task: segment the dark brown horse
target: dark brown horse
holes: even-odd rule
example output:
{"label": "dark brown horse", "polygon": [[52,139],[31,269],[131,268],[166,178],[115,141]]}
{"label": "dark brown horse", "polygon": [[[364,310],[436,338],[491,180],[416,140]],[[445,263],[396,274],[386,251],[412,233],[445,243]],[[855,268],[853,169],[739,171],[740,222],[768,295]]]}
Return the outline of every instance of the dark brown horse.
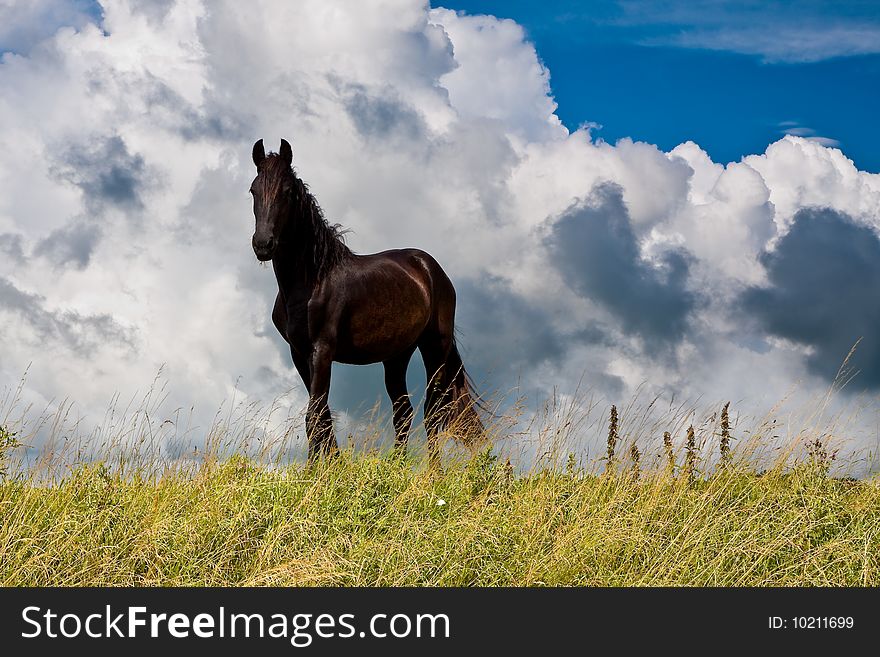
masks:
{"label": "dark brown horse", "polygon": [[272,261],[279,289],[272,315],[273,322],[290,347],[293,361],[310,395],[306,419],[310,458],[337,451],[328,402],[332,361],[351,364],[384,363],[386,389],[392,402],[397,448],[404,452],[413,417],[405,379],[409,359],[418,347],[428,375],[425,415],[430,460],[435,466],[439,459],[437,432],[453,423],[459,438],[470,442],[484,433],[454,338],[455,293],[452,283],[433,257],[418,249],[391,250],[369,255],[355,255],[342,241],[338,226],[329,225],[312,194],[292,169],[292,148],[283,138],[279,153],[266,154],[261,139],[254,144],[252,156],[258,172],[251,186],[256,224],[252,245],[258,261]]}

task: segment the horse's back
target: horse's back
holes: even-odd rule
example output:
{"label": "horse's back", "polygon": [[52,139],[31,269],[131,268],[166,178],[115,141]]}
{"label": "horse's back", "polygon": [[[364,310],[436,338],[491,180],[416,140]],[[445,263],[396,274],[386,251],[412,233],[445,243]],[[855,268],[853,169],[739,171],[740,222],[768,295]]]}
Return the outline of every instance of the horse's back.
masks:
{"label": "horse's back", "polygon": [[430,318],[426,328],[435,333],[451,336],[453,331],[456,300],[455,289],[447,274],[433,256],[422,250],[413,248],[385,251],[373,255],[378,258],[386,258],[399,263],[403,263],[413,275],[419,278],[427,291],[430,307]]}
{"label": "horse's back", "polygon": [[415,248],[404,248],[385,251],[360,257],[369,258],[375,258],[379,261],[384,260],[389,260],[401,266],[411,275],[420,279],[430,290],[432,304],[437,302],[437,296],[445,296],[451,294],[454,301],[454,290],[450,280],[440,265],[434,257],[425,251]]}

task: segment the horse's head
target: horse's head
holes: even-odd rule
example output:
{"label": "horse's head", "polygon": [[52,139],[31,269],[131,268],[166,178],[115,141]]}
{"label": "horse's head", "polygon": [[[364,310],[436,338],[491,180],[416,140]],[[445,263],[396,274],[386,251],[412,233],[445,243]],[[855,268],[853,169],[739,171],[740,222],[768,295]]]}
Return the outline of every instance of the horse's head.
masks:
{"label": "horse's head", "polygon": [[292,150],[290,144],[282,138],[279,154],[271,153],[267,156],[261,139],[254,144],[252,155],[257,169],[257,175],[251,185],[250,192],[253,196],[255,218],[256,222],[252,245],[257,259],[261,261],[271,260],[275,252],[289,216],[295,190],[295,177],[291,168],[292,160]]}

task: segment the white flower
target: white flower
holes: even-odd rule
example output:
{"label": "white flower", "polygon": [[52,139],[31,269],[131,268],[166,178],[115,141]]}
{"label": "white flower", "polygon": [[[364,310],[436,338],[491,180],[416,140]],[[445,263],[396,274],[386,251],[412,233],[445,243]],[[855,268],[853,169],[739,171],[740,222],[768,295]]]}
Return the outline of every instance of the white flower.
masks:
{"label": "white flower", "polygon": [[436,506],[440,506],[441,507],[446,505],[446,501],[442,499],[438,499],[436,502]]}

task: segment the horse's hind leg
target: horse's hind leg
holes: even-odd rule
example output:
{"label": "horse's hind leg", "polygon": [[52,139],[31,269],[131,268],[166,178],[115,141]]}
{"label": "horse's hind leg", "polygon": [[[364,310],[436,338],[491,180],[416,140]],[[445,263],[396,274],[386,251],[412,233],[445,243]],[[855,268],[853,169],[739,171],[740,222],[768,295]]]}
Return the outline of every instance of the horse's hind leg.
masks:
{"label": "horse's hind leg", "polygon": [[439,441],[439,433],[445,425],[451,399],[447,374],[444,366],[452,341],[451,335],[447,337],[433,332],[422,336],[419,342],[419,349],[422,355],[427,375],[427,386],[425,402],[425,425],[427,436],[427,446],[430,465],[432,469],[439,469],[440,464]]}
{"label": "horse's hind leg", "polygon": [[406,452],[407,439],[413,419],[413,408],[409,399],[406,381],[406,371],[414,349],[414,347],[404,353],[391,359],[384,361],[385,375],[385,386],[392,403],[393,413],[393,422],[395,433],[395,449],[402,453]]}

